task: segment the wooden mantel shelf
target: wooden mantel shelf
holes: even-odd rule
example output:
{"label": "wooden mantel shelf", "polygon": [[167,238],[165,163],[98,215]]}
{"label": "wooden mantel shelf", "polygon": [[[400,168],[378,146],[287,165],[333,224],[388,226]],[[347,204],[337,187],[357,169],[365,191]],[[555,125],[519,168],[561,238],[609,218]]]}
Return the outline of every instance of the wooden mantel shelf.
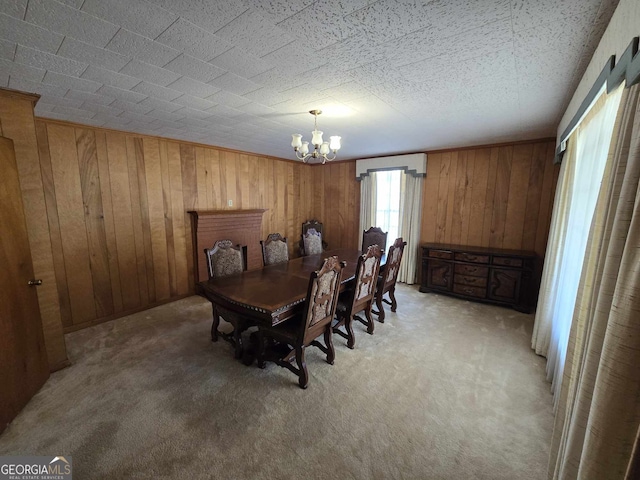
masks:
{"label": "wooden mantel shelf", "polygon": [[265,209],[228,209],[224,210],[206,210],[188,211],[191,217],[192,235],[194,258],[194,273],[196,283],[208,279],[207,265],[204,250],[213,246],[216,241],[226,239],[230,240],[235,244],[239,244],[247,247],[247,268],[250,270],[262,267],[262,258],[260,244],[262,229],[262,217]]}
{"label": "wooden mantel shelf", "polygon": [[203,215],[203,216],[212,215],[226,215],[253,214],[259,213],[260,214],[264,213],[267,209],[239,209],[235,210],[228,209],[224,210],[206,210],[188,211],[187,213],[198,216]]}

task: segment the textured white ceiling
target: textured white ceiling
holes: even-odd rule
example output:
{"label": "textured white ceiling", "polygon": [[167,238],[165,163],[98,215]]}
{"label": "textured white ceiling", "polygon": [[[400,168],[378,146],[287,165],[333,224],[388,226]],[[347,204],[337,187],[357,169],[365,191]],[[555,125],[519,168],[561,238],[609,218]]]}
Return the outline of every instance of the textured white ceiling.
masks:
{"label": "textured white ceiling", "polygon": [[326,111],[319,119],[319,128],[327,135],[343,136],[342,159],[554,136],[559,120],[619,0],[157,0],[0,0],[0,86],[43,95],[35,110],[39,116],[226,147],[293,159],[290,133],[301,133],[309,141],[314,118],[307,111],[317,108]]}

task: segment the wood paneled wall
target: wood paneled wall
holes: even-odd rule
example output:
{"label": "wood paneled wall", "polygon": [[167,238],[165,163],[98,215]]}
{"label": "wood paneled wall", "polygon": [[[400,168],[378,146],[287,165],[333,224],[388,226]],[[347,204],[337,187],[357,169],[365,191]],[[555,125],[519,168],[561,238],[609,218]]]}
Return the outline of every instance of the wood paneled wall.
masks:
{"label": "wood paneled wall", "polygon": [[[296,256],[301,222],[314,217],[324,222],[324,237],[330,247],[357,247],[361,233],[359,229],[360,185],[355,178],[355,161],[310,166],[299,163],[158,138],[118,132],[42,119],[35,122],[40,157],[41,193],[46,201],[46,212],[61,319],[65,333],[193,293],[193,261],[188,210],[264,208],[262,236],[275,231],[288,237],[292,256]],[[429,153],[424,184],[421,241],[534,250],[544,255],[558,166],[552,165],[554,141],[537,142]]]}
{"label": "wood paneled wall", "polygon": [[[262,219],[263,239],[270,232],[279,232],[290,239],[291,255],[296,256],[301,223],[314,216],[313,202],[319,188],[314,175],[322,171],[298,163],[156,138],[38,119],[36,125],[44,190],[63,329],[68,332],[193,293],[193,262],[190,220],[187,210],[267,208]],[[330,206],[340,210],[339,199],[331,199]]]}
{"label": "wood paneled wall", "polygon": [[559,166],[553,164],[555,140],[542,141],[501,146],[454,150],[427,154],[427,175],[424,183],[421,234],[421,242],[449,243],[463,245],[528,250],[534,251],[544,257]]}
{"label": "wood paneled wall", "polygon": [[323,223],[323,240],[327,242],[330,248],[358,248],[361,234],[359,230],[360,198],[360,183],[356,181],[355,172],[355,161],[333,163],[313,165],[309,169],[312,175],[314,188],[313,201],[313,210],[318,220]]}

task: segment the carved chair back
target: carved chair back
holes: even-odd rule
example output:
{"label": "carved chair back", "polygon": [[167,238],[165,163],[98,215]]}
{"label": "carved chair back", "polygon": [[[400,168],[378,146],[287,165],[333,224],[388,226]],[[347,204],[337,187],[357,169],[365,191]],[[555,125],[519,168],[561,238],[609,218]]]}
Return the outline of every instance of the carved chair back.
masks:
{"label": "carved chair back", "polygon": [[310,228],[314,228],[313,229],[321,234],[323,233],[323,224],[319,222],[316,220],[312,219],[307,221],[302,224],[302,230],[301,234],[304,236]]}
{"label": "carved chair back", "polygon": [[346,266],[346,262],[339,262],[337,256],[326,258],[320,270],[316,271],[311,274],[309,283],[306,303],[301,324],[301,329],[298,335],[303,344],[308,344],[316,338],[332,321],[334,317],[341,283],[342,269]]}
{"label": "carved chair back", "polygon": [[403,253],[404,248],[408,243],[403,241],[402,237],[396,239],[393,245],[389,249],[383,274],[383,280],[381,293],[388,291],[391,287],[395,286]]}
{"label": "carved chair back", "polygon": [[[353,350],[355,343],[355,335],[352,325],[353,321],[357,320],[365,325],[369,334],[373,334],[374,324],[371,314],[373,313],[372,307],[376,293],[376,289],[380,281],[379,273],[382,253],[377,244],[368,247],[366,253],[358,257],[353,285],[351,289],[340,295],[337,311],[337,321],[332,328],[333,332],[347,339],[347,346]],[[366,320],[356,314],[364,312]],[[345,331],[340,330],[344,325]]]}
{"label": "carved chair back", "polygon": [[264,265],[266,266],[289,261],[289,253],[287,239],[282,237],[279,233],[273,233],[268,235],[267,239],[264,241],[260,241],[262,249],[263,259]]}
{"label": "carved chair back", "polygon": [[383,252],[386,248],[387,236],[387,232],[383,232],[381,228],[377,227],[371,227],[367,230],[363,231],[362,244],[362,253],[366,252],[368,247],[372,245],[378,245]]}
{"label": "carved chair back", "polygon": [[372,302],[376,291],[376,286],[379,273],[382,253],[380,248],[376,245],[372,245],[367,248],[367,252],[359,257],[355,275],[355,283],[353,292],[353,296],[349,311],[352,315],[366,308],[370,308]]}
{"label": "carved chair back", "polygon": [[305,255],[310,255],[321,254],[323,250],[322,245],[322,238],[321,233],[310,227],[304,235],[303,233],[303,246]]}
{"label": "carved chair back", "polygon": [[209,278],[219,278],[240,273],[246,270],[246,258],[243,247],[239,245],[234,246],[231,240],[218,240],[211,249],[204,249],[207,262]]}

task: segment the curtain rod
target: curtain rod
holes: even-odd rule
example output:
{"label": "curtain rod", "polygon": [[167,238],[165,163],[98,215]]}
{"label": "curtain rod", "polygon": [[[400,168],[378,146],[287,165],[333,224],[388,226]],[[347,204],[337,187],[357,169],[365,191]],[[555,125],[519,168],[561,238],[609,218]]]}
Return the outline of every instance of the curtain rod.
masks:
{"label": "curtain rod", "polygon": [[626,88],[630,87],[639,82],[640,82],[640,55],[638,55],[639,37],[634,37],[616,64],[615,55],[610,56],[604,67],[567,126],[561,135],[559,144],[556,149],[554,163],[561,163],[566,147],[566,141],[568,137],[601,90],[604,85],[606,85],[606,91],[609,93],[619,86],[622,82],[626,80]]}

